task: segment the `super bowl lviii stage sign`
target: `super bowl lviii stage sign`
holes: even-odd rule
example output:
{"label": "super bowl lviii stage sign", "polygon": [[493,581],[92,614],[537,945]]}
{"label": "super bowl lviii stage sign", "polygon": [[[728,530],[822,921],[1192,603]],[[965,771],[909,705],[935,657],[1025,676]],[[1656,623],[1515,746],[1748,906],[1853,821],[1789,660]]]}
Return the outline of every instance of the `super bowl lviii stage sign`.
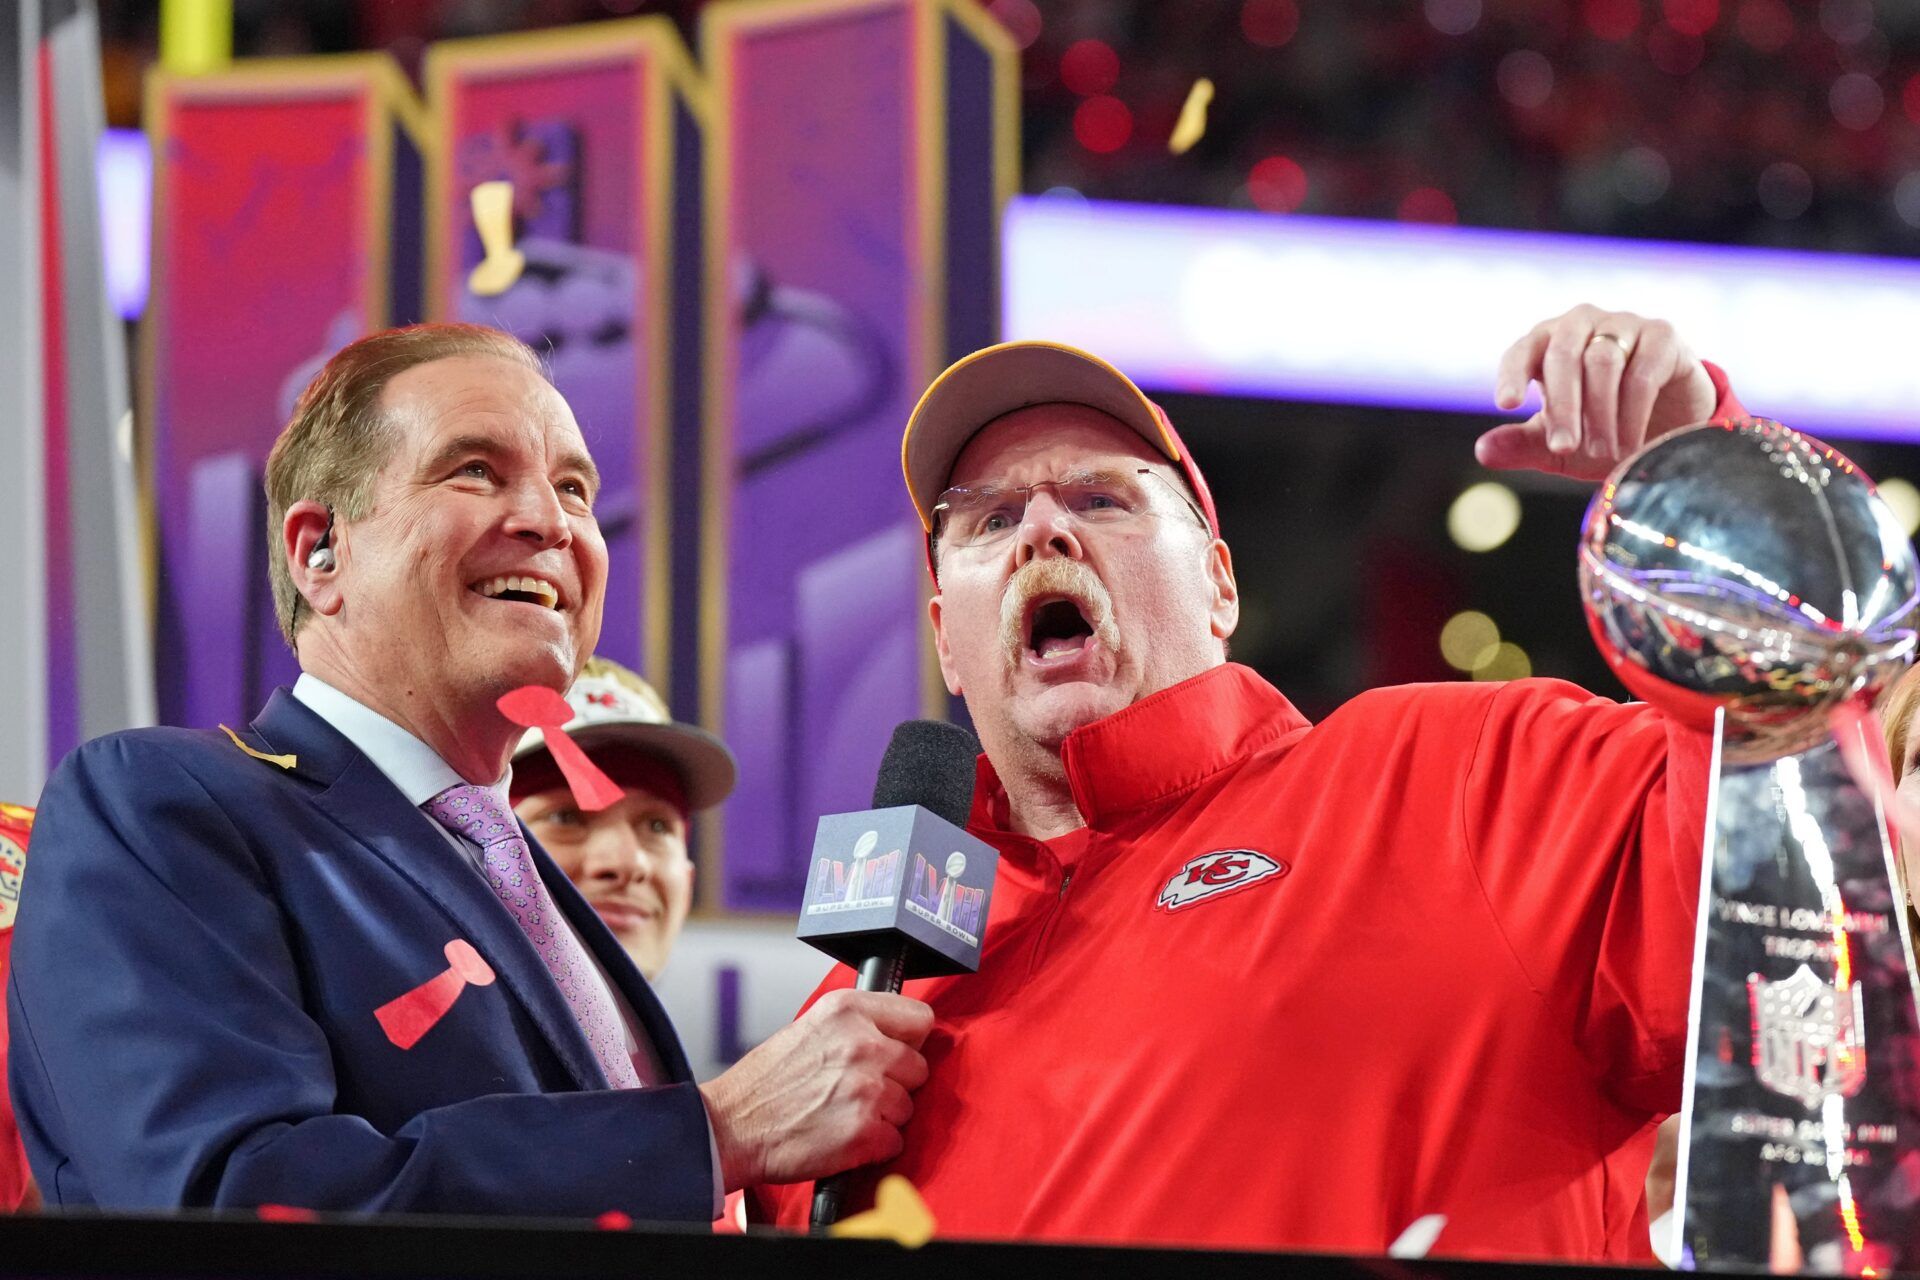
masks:
{"label": "super bowl lviii stage sign", "polygon": [[1871,701],[1914,657],[1915,555],[1899,522],[1848,460],[1830,447],[1768,420],[1746,420],[1690,429],[1657,442],[1618,469],[1590,506],[1580,554],[1583,598],[1596,640],[1621,681],[1683,725],[1715,734],[1689,1028],[1688,1078],[1675,1203],[1684,1266],[1866,1275],[1920,1266],[1920,1046],[1912,949],[1884,818],[1842,757],[1871,758],[1870,721],[1833,713]]}
{"label": "super bowl lviii stage sign", "polygon": [[803,893],[811,816],[860,804],[894,722],[947,709],[924,635],[925,583],[918,525],[900,488],[897,436],[915,397],[948,360],[997,338],[998,224],[1015,182],[1016,50],[995,24],[965,0],[746,0],[707,7],[698,64],[667,19],[649,18],[437,45],[427,54],[423,95],[381,54],[239,64],[217,75],[155,78],[147,113],[155,151],[155,271],[141,365],[159,559],[157,660],[162,721],[204,726],[247,718],[296,668],[277,633],[266,585],[261,467],[300,390],[332,352],[366,331],[422,319],[470,320],[511,330],[541,351],[580,422],[606,482],[597,508],[612,560],[601,652],[647,673],[677,708],[723,732],[741,759],[742,784],[724,812],[726,859],[701,880],[713,905],[790,911]]}

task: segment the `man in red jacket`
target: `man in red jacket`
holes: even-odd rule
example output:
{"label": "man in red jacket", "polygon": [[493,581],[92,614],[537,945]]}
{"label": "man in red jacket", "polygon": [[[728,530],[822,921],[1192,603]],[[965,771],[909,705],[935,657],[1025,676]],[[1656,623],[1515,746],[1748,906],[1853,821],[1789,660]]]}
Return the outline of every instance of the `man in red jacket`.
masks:
{"label": "man in red jacket", "polygon": [[[0,991],[4,990],[8,974],[12,929],[19,899],[19,891],[33,815],[33,809],[0,802]],[[0,1214],[36,1209],[40,1198],[33,1183],[5,1084],[8,1038],[4,1002],[0,1002]]]}
{"label": "man in red jacket", "polygon": [[[1647,707],[1611,704],[1558,681],[1439,685],[1371,691],[1316,726],[1225,650],[1240,610],[1233,570],[1204,479],[1163,413],[1117,370],[1083,351],[1018,342],[969,356],[933,383],[908,424],[902,459],[937,581],[930,615],[947,687],[965,698],[984,747],[969,827],[1003,855],[979,974],[908,984],[937,1014],[902,1154],[853,1189],[857,1208],[879,1171],[906,1174],[948,1235],[1380,1251],[1421,1218],[1440,1217],[1439,1253],[1593,1259],[1647,1256],[1642,1187],[1652,1121],[1678,1107],[1708,748]],[[1502,360],[1497,401],[1515,408],[1529,380],[1542,384],[1544,411],[1482,437],[1480,461],[1597,478],[1647,437],[1738,410],[1725,384],[1658,322],[1582,307],[1535,328]],[[772,1193],[779,1221],[804,1224],[808,1196],[804,1186]],[[851,985],[842,968],[821,989]]]}

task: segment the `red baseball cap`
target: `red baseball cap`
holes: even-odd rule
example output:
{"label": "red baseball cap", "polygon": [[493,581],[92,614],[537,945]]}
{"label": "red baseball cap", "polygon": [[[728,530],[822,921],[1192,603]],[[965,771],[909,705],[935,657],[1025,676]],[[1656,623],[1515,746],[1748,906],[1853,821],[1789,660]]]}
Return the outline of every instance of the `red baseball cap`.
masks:
{"label": "red baseball cap", "polygon": [[1099,410],[1127,425],[1182,470],[1211,532],[1219,536],[1217,512],[1207,483],[1164,411],[1113,365],[1084,350],[1055,342],[1027,340],[999,344],[976,351],[951,365],[931,383],[910,416],[902,441],[902,463],[908,491],[924,529],[931,533],[934,503],[948,483],[954,462],[969,440],[985,425],[1004,415],[1032,405],[1072,402]]}

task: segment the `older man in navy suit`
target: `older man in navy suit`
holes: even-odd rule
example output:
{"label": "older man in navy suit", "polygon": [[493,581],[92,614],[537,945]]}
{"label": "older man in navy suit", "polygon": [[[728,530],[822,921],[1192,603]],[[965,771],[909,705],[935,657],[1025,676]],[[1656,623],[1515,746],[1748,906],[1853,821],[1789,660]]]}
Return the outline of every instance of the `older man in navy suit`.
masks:
{"label": "older man in navy suit", "polygon": [[926,1068],[918,1049],[931,1021],[925,1005],[902,997],[856,992],[787,1028],[708,1085],[696,1086],[670,1024],[623,949],[507,809],[508,761],[521,732],[494,705],[503,692],[533,683],[563,691],[595,647],[608,562],[592,510],[597,475],[571,413],[528,348],[502,333],[465,326],[423,326],[364,338],[335,357],[308,388],[268,462],[270,563],[277,614],[304,673],[243,731],[138,730],[92,741],[66,759],[45,790],[14,948],[11,1081],[32,1165],[49,1205],[139,1209],[287,1204],[316,1209],[572,1215],[618,1210],[646,1219],[712,1220],[722,1189],[820,1176],[892,1155]]}

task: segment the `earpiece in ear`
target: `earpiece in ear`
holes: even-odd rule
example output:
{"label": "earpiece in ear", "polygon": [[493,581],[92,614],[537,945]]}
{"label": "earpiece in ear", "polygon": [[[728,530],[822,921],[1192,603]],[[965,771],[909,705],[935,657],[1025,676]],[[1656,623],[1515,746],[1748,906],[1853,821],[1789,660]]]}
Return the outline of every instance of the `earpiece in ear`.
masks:
{"label": "earpiece in ear", "polygon": [[330,545],[335,516],[333,509],[329,506],[327,525],[308,556],[307,567],[320,571],[332,571],[336,564],[335,554]]}

